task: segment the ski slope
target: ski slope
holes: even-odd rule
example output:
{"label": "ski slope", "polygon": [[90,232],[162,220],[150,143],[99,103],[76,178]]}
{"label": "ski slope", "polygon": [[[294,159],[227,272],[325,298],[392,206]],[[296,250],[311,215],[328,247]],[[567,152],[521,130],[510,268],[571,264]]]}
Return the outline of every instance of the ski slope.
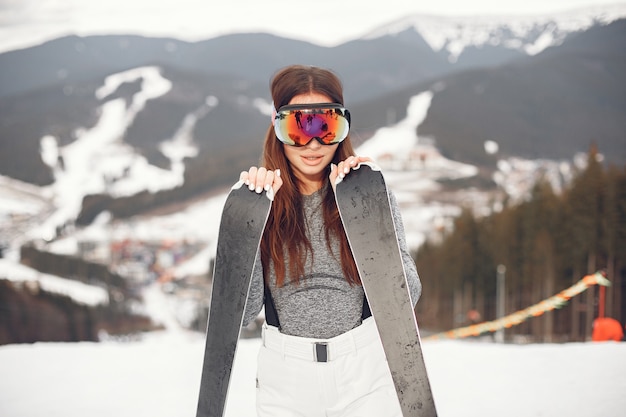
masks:
{"label": "ski slope", "polygon": [[[195,416],[204,348],[204,335],[182,329],[174,318],[174,305],[155,284],[146,289],[147,312],[164,325],[165,331],[145,335],[137,340],[117,341],[110,340],[99,343],[42,343],[0,346],[0,415],[7,417],[188,417]],[[626,409],[626,343],[609,342],[599,343],[539,344],[526,345],[496,344],[484,339],[480,341],[423,341],[424,354],[439,417],[621,417]],[[256,359],[260,339],[242,339],[236,356],[226,414],[230,417],[254,416]]]}

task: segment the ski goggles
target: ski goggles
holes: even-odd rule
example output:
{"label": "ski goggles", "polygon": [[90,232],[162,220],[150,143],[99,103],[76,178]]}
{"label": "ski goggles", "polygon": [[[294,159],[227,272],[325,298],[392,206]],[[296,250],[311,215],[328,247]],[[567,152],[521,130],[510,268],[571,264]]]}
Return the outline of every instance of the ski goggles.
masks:
{"label": "ski goggles", "polygon": [[273,123],[276,136],[282,143],[293,146],[304,146],[314,139],[324,145],[330,145],[342,142],[347,137],[350,126],[350,112],[340,104],[332,103],[315,104],[299,104],[282,106],[274,115]]}

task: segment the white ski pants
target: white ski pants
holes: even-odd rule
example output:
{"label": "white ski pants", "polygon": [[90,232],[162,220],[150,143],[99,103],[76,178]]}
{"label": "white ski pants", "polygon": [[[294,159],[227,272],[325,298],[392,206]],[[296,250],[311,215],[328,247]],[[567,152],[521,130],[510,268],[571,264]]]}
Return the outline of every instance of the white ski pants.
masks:
{"label": "white ski pants", "polygon": [[263,324],[263,344],[259,353],[257,375],[257,417],[403,417],[374,320],[370,317],[360,326],[342,335],[326,340],[303,338],[280,334],[277,328]]}

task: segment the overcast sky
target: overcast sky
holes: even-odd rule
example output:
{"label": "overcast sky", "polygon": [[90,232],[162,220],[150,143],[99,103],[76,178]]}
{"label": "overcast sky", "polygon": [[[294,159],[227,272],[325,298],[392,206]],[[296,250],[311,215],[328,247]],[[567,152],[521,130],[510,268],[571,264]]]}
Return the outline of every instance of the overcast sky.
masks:
{"label": "overcast sky", "polygon": [[279,1],[271,0],[110,0],[102,1],[80,0],[0,0],[0,51],[33,45],[55,37],[70,34],[126,33],[175,37],[187,40],[204,39],[227,33],[264,31],[287,37],[332,46],[362,35],[379,26],[412,14],[455,15],[487,15],[553,14],[582,7],[615,4],[626,5],[626,0],[456,0],[387,0],[374,3],[352,0]]}

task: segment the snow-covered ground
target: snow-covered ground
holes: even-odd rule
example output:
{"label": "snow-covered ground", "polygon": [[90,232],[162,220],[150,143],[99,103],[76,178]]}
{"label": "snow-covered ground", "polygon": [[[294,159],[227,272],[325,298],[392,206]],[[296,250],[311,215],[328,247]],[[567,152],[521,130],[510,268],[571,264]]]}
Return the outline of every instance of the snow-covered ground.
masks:
{"label": "snow-covered ground", "polygon": [[[146,335],[139,341],[106,341],[99,343],[42,343],[0,346],[0,415],[8,417],[140,417],[190,417],[195,415],[201,371],[204,345],[203,335],[181,329],[172,318],[172,306],[155,285],[148,290],[148,311],[166,327],[165,331]],[[615,342],[529,345],[505,345],[482,341],[428,341],[423,343],[425,358],[439,417],[621,417],[626,409],[626,343]],[[255,385],[256,359],[260,339],[241,339],[236,356],[226,415],[230,417],[251,417],[255,415]]]}

